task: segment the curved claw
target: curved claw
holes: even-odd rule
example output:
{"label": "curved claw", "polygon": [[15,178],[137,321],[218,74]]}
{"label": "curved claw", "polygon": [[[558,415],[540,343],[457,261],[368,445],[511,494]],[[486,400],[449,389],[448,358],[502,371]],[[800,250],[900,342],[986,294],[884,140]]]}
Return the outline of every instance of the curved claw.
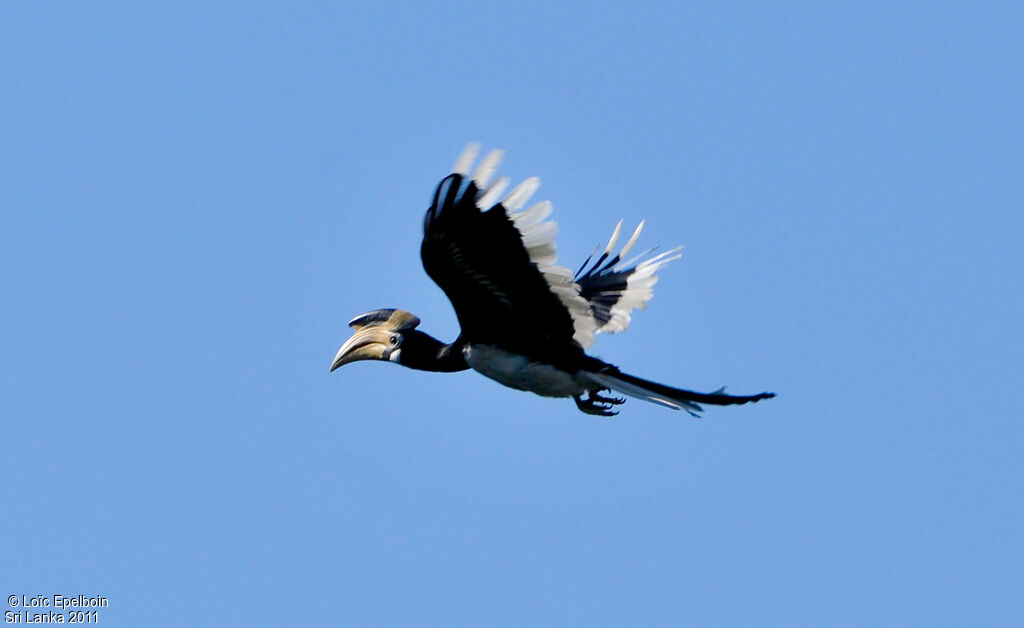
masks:
{"label": "curved claw", "polygon": [[600,390],[587,391],[586,399],[581,395],[577,395],[573,397],[578,408],[584,413],[599,416],[615,416],[619,412],[611,410],[614,406],[619,405],[625,402],[625,398],[607,397],[599,394],[601,390],[608,390],[606,389],[598,389]]}

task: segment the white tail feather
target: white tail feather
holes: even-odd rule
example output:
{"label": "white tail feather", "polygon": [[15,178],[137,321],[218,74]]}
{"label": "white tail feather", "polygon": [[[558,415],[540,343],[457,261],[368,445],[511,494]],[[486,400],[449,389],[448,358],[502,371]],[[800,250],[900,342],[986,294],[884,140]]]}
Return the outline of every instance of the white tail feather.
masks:
{"label": "white tail feather", "polygon": [[585,372],[580,374],[596,384],[608,389],[616,391],[631,397],[647,401],[665,407],[678,410],[684,410],[695,417],[703,409],[695,403],[683,400],[675,399],[657,393],[641,386],[618,378],[610,374]]}

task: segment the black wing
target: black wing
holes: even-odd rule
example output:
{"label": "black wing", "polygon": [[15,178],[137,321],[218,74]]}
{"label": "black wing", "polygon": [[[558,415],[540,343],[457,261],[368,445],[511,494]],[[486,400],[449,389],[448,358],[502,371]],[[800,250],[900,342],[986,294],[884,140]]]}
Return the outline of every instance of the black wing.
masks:
{"label": "black wing", "polygon": [[649,258],[650,250],[627,261],[622,260],[636,242],[644,226],[643,220],[628,241],[617,254],[612,255],[621,231],[622,222],[620,220],[603,252],[587,270],[597,251],[588,258],[576,273],[575,280],[580,287],[581,295],[589,304],[597,325],[597,332],[613,333],[625,330],[630,323],[632,309],[645,309],[647,301],[653,296],[652,288],[658,279],[656,274],[663,266],[680,257],[679,247]]}
{"label": "black wing", "polygon": [[[491,344],[535,355],[563,351],[567,347],[580,348],[580,339],[592,334],[594,323],[587,303],[580,295],[569,270],[554,266],[554,223],[536,223],[535,218],[547,208],[540,205],[520,214],[510,213],[506,205],[518,210],[538,183],[529,179],[500,202],[482,210],[505,188],[502,181],[481,192],[488,176],[478,174],[476,180],[457,171],[441,181],[425,217],[421,255],[426,272],[448,296],[459,320],[463,339],[469,342]],[[493,154],[484,161],[500,159]]]}

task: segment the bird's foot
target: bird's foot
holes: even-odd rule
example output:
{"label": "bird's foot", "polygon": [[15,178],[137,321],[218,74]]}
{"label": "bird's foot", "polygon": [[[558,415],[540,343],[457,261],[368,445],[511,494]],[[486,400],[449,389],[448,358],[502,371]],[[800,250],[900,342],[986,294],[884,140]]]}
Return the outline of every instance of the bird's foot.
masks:
{"label": "bird's foot", "polygon": [[625,398],[608,397],[600,395],[600,391],[609,389],[599,389],[595,390],[586,391],[586,399],[582,394],[572,397],[580,411],[588,414],[600,416],[613,416],[619,413],[612,410],[613,406],[624,404]]}

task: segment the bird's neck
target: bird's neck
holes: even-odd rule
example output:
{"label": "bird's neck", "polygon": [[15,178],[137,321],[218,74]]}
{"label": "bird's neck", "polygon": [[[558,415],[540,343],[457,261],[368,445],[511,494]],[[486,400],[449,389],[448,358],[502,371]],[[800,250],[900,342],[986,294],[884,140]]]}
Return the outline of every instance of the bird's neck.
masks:
{"label": "bird's neck", "polygon": [[454,372],[468,369],[469,367],[464,358],[459,340],[451,344],[446,344],[429,335],[416,330],[406,333],[403,339],[399,363],[407,367],[419,370],[439,372]]}

